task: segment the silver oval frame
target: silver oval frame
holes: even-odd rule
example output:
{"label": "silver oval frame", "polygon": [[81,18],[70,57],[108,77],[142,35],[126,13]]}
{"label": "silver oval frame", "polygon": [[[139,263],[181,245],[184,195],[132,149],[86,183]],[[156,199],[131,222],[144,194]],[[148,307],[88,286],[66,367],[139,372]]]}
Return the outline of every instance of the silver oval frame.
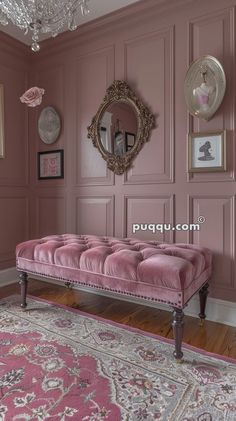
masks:
{"label": "silver oval frame", "polygon": [[[190,66],[186,74],[184,85],[184,90],[185,100],[190,114],[196,117],[201,118],[207,121],[211,119],[220,106],[224,97],[226,88],[226,79],[223,67],[219,61],[214,57],[209,55],[205,55],[194,61]],[[205,91],[200,87],[207,88]]]}
{"label": "silver oval frame", "polygon": [[38,121],[38,133],[41,140],[46,144],[51,144],[55,142],[58,138],[60,134],[61,128],[61,121],[60,117],[58,113],[53,107],[49,106],[48,106],[44,108],[43,108],[39,116]]}

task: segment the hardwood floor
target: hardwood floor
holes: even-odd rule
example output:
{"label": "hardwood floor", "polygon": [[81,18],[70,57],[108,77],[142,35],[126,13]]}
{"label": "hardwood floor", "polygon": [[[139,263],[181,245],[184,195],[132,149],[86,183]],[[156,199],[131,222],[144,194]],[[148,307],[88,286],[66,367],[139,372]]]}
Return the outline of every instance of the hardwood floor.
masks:
{"label": "hardwood floor", "polygon": [[[45,299],[71,307],[79,309],[90,314],[98,315],[104,318],[134,327],[168,338],[173,338],[171,324],[171,312],[160,310],[129,302],[97,295],[93,293],[88,293],[45,282],[33,280],[29,280],[29,286],[28,293],[36,297]],[[196,347],[219,354],[236,358],[236,328],[206,320],[203,327],[199,326],[199,320],[185,315],[184,342]],[[14,284],[0,288],[0,298],[20,292],[20,288],[18,284]]]}

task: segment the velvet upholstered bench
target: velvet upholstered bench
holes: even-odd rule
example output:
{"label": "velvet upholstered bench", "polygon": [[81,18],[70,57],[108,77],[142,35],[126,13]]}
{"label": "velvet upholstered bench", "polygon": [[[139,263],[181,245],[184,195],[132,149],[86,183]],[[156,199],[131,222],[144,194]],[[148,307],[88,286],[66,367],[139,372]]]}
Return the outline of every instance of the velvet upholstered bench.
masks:
{"label": "velvet upholstered bench", "polygon": [[183,355],[181,348],[183,332],[183,309],[194,294],[199,291],[200,299],[200,311],[199,315],[200,319],[205,319],[205,307],[208,290],[208,281],[211,274],[212,264],[212,255],[209,249],[197,245],[177,243],[173,244],[162,243],[154,241],[143,241],[133,238],[120,239],[111,237],[102,237],[86,235],[63,234],[65,235],[53,235],[38,239],[31,240],[18,244],[16,250],[17,269],[20,273],[21,294],[22,298],[21,307],[26,308],[27,280],[29,274],[34,274],[63,281],[67,284],[72,283],[115,293],[120,297],[125,295],[155,302],[165,303],[174,309],[172,326],[175,340],[175,348],[174,355],[179,361]]}

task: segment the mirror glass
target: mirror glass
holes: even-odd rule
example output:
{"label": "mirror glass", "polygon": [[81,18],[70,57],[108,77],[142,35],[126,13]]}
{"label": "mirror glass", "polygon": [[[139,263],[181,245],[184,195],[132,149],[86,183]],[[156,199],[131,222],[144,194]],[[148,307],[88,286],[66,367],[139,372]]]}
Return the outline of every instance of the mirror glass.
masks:
{"label": "mirror glass", "polygon": [[106,151],[117,156],[121,156],[132,149],[135,145],[137,137],[138,131],[138,122],[137,113],[134,107],[131,103],[119,100],[121,101],[115,101],[110,104],[109,105],[101,116],[100,123],[100,137],[102,145]]}

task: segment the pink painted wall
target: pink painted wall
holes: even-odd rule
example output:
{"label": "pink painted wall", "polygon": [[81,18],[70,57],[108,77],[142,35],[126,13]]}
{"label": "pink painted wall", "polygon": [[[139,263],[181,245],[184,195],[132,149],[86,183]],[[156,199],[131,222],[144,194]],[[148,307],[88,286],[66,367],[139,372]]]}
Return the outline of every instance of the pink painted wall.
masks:
{"label": "pink painted wall", "polygon": [[11,267],[15,265],[15,245],[20,241],[29,238],[29,216],[30,210],[29,187],[29,170],[27,112],[26,108],[20,103],[19,98],[26,89],[28,84],[29,60],[30,58],[28,49],[20,43],[0,32],[0,83],[4,88],[4,126],[5,148],[5,158],[0,158],[0,269]]}
{"label": "pink painted wall", "polygon": [[[31,72],[31,85],[36,84],[46,90],[42,106],[29,113],[30,163],[30,237],[36,237],[57,232],[91,233],[105,235],[132,236],[132,223],[194,223],[201,214],[207,219],[199,232],[167,232],[159,235],[143,231],[135,235],[145,239],[158,239],[162,241],[193,242],[210,247],[214,252],[214,273],[212,281],[212,296],[232,301],[236,301],[235,258],[235,240],[236,236],[235,217],[235,62],[235,17],[236,0],[218,0],[199,0],[195,2],[188,0],[145,0],[126,9],[84,26],[74,33],[68,33],[43,43],[41,52],[33,57]],[[120,177],[107,170],[106,165],[98,152],[87,138],[87,129],[108,87],[114,79],[125,79],[156,115],[156,126],[151,135],[150,141],[145,145],[129,171]],[[190,63],[206,53],[218,58],[224,66],[227,79],[227,91],[222,105],[209,123],[190,116],[186,108],[183,90],[184,78]],[[220,173],[188,174],[186,170],[186,156],[187,133],[193,131],[206,131],[227,129],[227,171]],[[37,152],[62,148],[65,152],[65,179],[37,181]],[[43,144],[37,134],[37,121],[41,108],[48,105],[54,106],[62,116],[63,128],[59,140],[51,146]],[[22,178],[25,170],[24,164],[20,169]]]}

